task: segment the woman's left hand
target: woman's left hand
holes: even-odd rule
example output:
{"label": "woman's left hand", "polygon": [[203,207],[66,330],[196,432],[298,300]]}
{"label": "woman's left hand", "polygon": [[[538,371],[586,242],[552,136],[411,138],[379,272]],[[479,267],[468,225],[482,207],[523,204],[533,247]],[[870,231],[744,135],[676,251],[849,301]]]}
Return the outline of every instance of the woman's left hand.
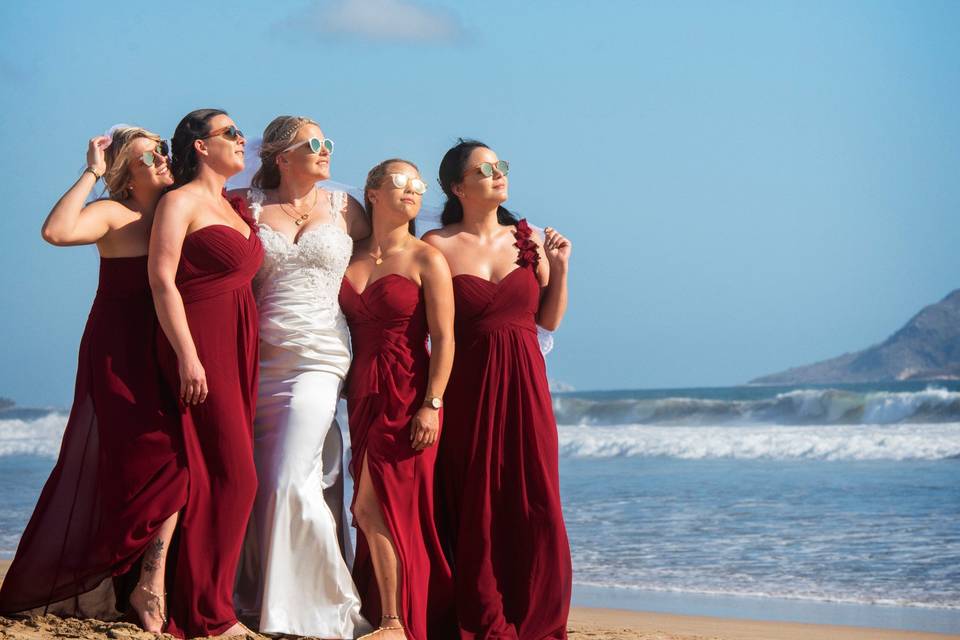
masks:
{"label": "woman's left hand", "polygon": [[566,267],[568,263],[572,247],[570,241],[551,227],[546,227],[544,233],[545,233],[544,244],[544,253],[552,270],[556,267]]}
{"label": "woman's left hand", "polygon": [[421,407],[415,415],[411,423],[411,445],[413,449],[419,451],[435,444],[438,438],[439,432],[439,411],[428,407]]}

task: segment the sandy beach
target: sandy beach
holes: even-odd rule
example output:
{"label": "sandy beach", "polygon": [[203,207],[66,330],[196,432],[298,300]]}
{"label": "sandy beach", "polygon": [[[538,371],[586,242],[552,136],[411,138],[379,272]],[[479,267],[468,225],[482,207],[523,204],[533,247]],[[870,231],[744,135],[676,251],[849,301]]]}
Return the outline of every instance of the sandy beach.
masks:
{"label": "sandy beach", "polygon": [[[678,615],[595,608],[574,607],[571,612],[569,626],[570,640],[935,640],[960,639],[960,635],[841,626],[747,620],[711,617]],[[0,640],[37,640],[53,638],[75,638],[81,640],[147,640],[156,637],[129,623],[68,619],[49,615],[23,619],[0,618]],[[5,574],[9,561],[0,561],[0,578]]]}

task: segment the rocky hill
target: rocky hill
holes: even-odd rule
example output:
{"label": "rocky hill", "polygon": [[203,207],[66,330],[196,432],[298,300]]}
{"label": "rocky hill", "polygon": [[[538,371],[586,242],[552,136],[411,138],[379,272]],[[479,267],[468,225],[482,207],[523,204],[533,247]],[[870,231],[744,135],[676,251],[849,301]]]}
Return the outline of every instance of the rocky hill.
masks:
{"label": "rocky hill", "polygon": [[940,302],[925,307],[904,326],[883,342],[858,352],[845,354],[825,361],[798,367],[752,380],[752,384],[784,385],[849,383],[908,380],[960,379],[960,289],[952,292]]}

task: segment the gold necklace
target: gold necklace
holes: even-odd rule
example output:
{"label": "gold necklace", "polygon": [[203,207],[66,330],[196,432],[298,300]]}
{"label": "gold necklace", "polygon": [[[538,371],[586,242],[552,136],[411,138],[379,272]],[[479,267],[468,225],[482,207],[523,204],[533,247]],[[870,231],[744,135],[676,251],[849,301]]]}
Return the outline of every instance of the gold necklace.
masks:
{"label": "gold necklace", "polygon": [[[376,265],[379,265],[383,263],[384,252],[383,252],[382,248],[378,247],[380,250],[380,256],[375,256],[372,251],[367,254],[374,260]],[[407,238],[402,245],[394,251],[389,255],[395,255],[405,250],[406,246],[409,242],[409,238]]]}
{"label": "gold necklace", "polygon": [[313,189],[314,197],[312,205],[307,209],[305,213],[301,213],[296,207],[292,207],[296,215],[292,214],[287,211],[283,201],[278,198],[278,204],[280,205],[282,212],[295,221],[295,226],[299,226],[308,220],[318,201],[318,191],[315,186]]}

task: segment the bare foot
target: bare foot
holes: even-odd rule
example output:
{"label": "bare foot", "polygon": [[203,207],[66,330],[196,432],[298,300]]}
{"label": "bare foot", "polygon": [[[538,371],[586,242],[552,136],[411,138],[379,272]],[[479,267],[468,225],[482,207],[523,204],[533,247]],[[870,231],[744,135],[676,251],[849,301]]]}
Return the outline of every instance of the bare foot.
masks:
{"label": "bare foot", "polygon": [[156,591],[139,583],[129,597],[130,605],[138,615],[143,629],[148,632],[161,634],[166,621],[165,600],[163,591]]}
{"label": "bare foot", "polygon": [[363,640],[367,639],[372,640],[406,640],[406,636],[402,627],[397,626],[395,627],[382,627],[371,633],[363,636],[358,640]]}
{"label": "bare foot", "polygon": [[229,638],[261,638],[263,637],[247,628],[247,627],[238,621],[232,626],[224,632],[216,637],[224,639]]}

